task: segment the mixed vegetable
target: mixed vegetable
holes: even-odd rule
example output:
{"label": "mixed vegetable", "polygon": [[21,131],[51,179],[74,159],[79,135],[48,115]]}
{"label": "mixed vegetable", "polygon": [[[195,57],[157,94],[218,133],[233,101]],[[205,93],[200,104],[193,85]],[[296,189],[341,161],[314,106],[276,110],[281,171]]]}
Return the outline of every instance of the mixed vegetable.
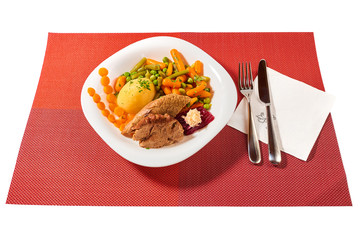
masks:
{"label": "mixed vegetable", "polygon": [[170,52],[172,60],[167,57],[165,57],[160,61],[144,57],[129,71],[122,74],[111,82],[108,76],[108,70],[105,68],[100,68],[98,73],[101,77],[100,81],[106,96],[106,104],[102,102],[99,94],[95,92],[94,88],[88,88],[89,94],[107,119],[122,131],[127,123],[132,120],[135,114],[148,102],[168,94],[180,94],[189,96],[192,101],[180,112],[186,112],[192,109],[205,109],[202,112],[210,109],[213,92],[210,85],[210,78],[204,75],[204,65],[199,59],[189,66],[179,51],[173,48]]}

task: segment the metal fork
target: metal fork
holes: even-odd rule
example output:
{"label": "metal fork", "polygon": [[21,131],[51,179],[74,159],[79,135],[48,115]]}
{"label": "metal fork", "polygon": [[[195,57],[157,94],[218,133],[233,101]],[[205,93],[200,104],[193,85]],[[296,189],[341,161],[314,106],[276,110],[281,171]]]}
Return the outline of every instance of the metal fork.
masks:
{"label": "metal fork", "polygon": [[[244,95],[247,100],[248,104],[248,116],[249,120],[248,141],[248,152],[250,161],[255,164],[259,164],[261,161],[260,148],[258,139],[255,126],[254,119],[252,115],[251,106],[251,96],[253,92],[253,78],[251,68],[251,64],[249,61],[249,65],[246,61],[246,63],[239,63],[239,73],[238,77],[240,92]],[[243,69],[245,64],[245,70]]]}

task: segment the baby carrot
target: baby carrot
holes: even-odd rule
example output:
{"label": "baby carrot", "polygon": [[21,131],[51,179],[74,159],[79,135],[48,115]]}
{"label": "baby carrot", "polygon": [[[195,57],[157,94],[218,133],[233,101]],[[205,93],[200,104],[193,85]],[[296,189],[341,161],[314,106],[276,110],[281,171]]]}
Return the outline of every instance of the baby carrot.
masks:
{"label": "baby carrot", "polygon": [[113,102],[109,103],[109,109],[113,112],[114,112],[116,107],[117,107],[117,104],[115,103],[111,103]]}
{"label": "baby carrot", "polygon": [[195,76],[199,75],[195,72],[194,68],[190,67],[187,67],[188,72],[189,70],[188,74],[190,77],[194,79],[195,77]]}
{"label": "baby carrot", "polygon": [[185,66],[181,56],[177,49],[172,49],[170,52],[171,55],[175,63],[176,67],[178,71],[182,71],[185,70]]}
{"label": "baby carrot", "polygon": [[114,115],[110,114],[107,116],[107,117],[110,122],[113,123],[115,122],[115,119]]}
{"label": "baby carrot", "polygon": [[172,93],[172,92],[171,88],[162,84],[161,87],[165,94],[167,95]]}
{"label": "baby carrot", "polygon": [[115,82],[114,88],[116,92],[119,92],[126,83],[126,76],[121,76],[117,78]]}
{"label": "baby carrot", "polygon": [[99,102],[98,101],[97,106],[100,110],[104,110],[105,108],[105,104],[103,102]]}
{"label": "baby carrot", "polygon": [[115,95],[110,93],[111,94],[107,94],[106,98],[109,103],[116,103],[117,101],[117,99]]}
{"label": "baby carrot", "polygon": [[99,95],[95,93],[93,96],[93,100],[95,103],[99,103],[101,99],[100,95]]}
{"label": "baby carrot", "polygon": [[119,117],[123,115],[125,111],[120,107],[117,106],[114,110],[114,112],[118,117],[119,115]]}
{"label": "baby carrot", "polygon": [[205,81],[201,81],[199,85],[194,88],[187,91],[186,94],[191,97],[193,97],[198,96],[201,92],[202,91],[206,88],[207,84]]}
{"label": "baby carrot", "polygon": [[203,98],[211,97],[212,94],[211,93],[204,90],[200,92],[198,96],[198,97]]}
{"label": "baby carrot", "polygon": [[166,64],[162,62],[157,61],[152,59],[147,58],[146,63],[145,61],[145,65],[159,65],[161,69],[164,69],[166,66]]}
{"label": "baby carrot", "polygon": [[182,81],[178,80],[179,79],[173,80],[172,80],[169,78],[165,78],[164,80],[163,78],[162,85],[163,86],[175,88],[180,88],[181,86]]}
{"label": "baby carrot", "polygon": [[203,63],[201,61],[197,60],[198,61],[195,61],[194,66],[195,72],[198,74],[196,75],[202,76],[203,74]]}
{"label": "baby carrot", "polygon": [[173,71],[173,64],[170,62],[168,65],[167,71],[166,72],[166,76],[168,76],[172,75]]}

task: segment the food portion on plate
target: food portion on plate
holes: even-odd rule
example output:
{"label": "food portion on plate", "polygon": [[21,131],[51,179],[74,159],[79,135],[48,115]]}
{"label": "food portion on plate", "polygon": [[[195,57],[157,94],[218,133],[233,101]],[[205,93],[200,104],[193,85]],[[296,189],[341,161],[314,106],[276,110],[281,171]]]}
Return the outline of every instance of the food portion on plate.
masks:
{"label": "food portion on plate", "polygon": [[167,56],[160,61],[144,57],[137,62],[132,69],[122,74],[112,81],[108,78],[109,71],[104,67],[99,68],[98,72],[103,90],[107,98],[103,100],[92,86],[87,89],[88,93],[92,98],[101,112],[114,126],[120,130],[123,135],[139,142],[140,147],[147,148],[159,148],[179,142],[184,138],[184,135],[189,135],[208,125],[215,117],[208,111],[211,107],[211,100],[214,93],[210,85],[210,78],[205,76],[203,72],[203,64],[200,60],[196,60],[192,65],[187,64],[184,58],[179,51],[171,48],[170,53],[173,62]]}

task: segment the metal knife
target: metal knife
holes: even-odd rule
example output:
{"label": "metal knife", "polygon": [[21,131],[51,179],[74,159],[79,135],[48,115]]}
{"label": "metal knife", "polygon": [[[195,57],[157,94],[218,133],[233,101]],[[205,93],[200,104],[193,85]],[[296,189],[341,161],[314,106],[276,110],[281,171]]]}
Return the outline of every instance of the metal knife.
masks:
{"label": "metal knife", "polygon": [[271,109],[271,94],[269,86],[267,71],[267,66],[266,62],[263,58],[259,63],[258,72],[258,89],[259,97],[261,101],[266,107],[267,120],[268,136],[268,141],[269,159],[272,164],[277,165],[281,163],[281,154],[279,145],[279,141],[277,129],[274,126],[273,117]]}

